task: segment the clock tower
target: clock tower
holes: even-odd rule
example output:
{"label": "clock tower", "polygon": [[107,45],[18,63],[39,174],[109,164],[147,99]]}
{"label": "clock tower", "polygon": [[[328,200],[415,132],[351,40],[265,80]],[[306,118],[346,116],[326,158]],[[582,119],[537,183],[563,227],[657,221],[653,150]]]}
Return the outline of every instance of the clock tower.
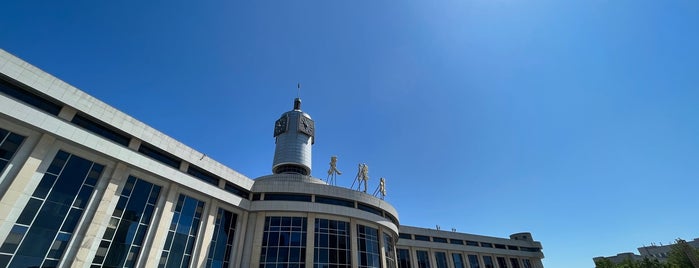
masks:
{"label": "clock tower", "polygon": [[275,122],[274,135],[276,144],[272,170],[274,174],[292,173],[306,175],[311,175],[311,148],[314,141],[314,137],[315,131],[314,122],[309,115],[301,111],[301,101],[299,97],[294,100],[294,106],[293,110],[283,113],[279,119]]}

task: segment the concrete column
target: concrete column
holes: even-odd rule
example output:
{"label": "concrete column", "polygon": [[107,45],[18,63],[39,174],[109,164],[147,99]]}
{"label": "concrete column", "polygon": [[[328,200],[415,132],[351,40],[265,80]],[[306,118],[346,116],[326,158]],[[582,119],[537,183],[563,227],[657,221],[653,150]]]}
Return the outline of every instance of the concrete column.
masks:
{"label": "concrete column", "polygon": [[381,263],[381,267],[387,267],[386,261],[385,246],[386,246],[384,242],[383,235],[383,228],[379,226],[377,229],[378,229],[378,234],[379,250],[379,254]]}
{"label": "concrete column", "polygon": [[49,155],[52,146],[56,139],[52,136],[47,134],[43,134],[29,155],[27,159],[19,169],[17,174],[0,201],[0,239],[3,243],[17,219],[27,203],[31,195],[43,176],[45,174],[37,172],[44,159],[49,160],[43,166],[44,171],[47,168],[51,160]]}
{"label": "concrete column", "polygon": [[129,148],[135,151],[139,151],[138,150],[141,144],[141,140],[138,139],[134,137],[132,137],[129,142],[128,147]]}
{"label": "concrete column", "polygon": [[243,244],[245,241],[245,234],[247,233],[248,219],[250,212],[244,211],[238,214],[238,218],[236,224],[235,236],[233,246],[231,252],[231,265],[234,267],[242,267],[243,259]]}
{"label": "concrete column", "polygon": [[167,203],[167,199],[173,187],[177,187],[177,185],[173,183],[169,183],[162,186],[153,214],[152,222],[146,234],[137,265],[136,267],[145,267],[146,262],[151,253],[155,252],[159,258],[162,248],[153,248],[154,238],[157,234],[158,228],[161,223],[164,214],[170,214],[169,219],[166,223],[168,225],[172,219],[172,206],[170,210],[165,210],[164,208]]}
{"label": "concrete column", "polygon": [[[151,250],[147,256],[144,267],[158,267],[160,260],[162,250],[165,245],[165,241],[167,237],[169,229],[173,216],[174,208],[178,200],[179,194],[179,186],[172,183],[170,188],[162,202],[165,202],[162,206],[160,201],[158,207],[162,207],[162,211],[156,211],[159,218],[156,222],[158,222],[158,224],[151,227],[156,229],[154,237],[150,246]],[[142,256],[146,256],[143,253]]]}
{"label": "concrete column", "polygon": [[189,167],[189,163],[185,161],[181,161],[180,164],[179,170],[183,172],[183,173],[187,173],[188,167]]}
{"label": "concrete column", "polygon": [[313,268],[314,261],[315,235],[315,220],[316,216],[315,213],[308,213],[307,220],[307,228],[306,226],[307,233],[307,237],[305,261],[305,268]]}
{"label": "concrete column", "polygon": [[358,266],[359,259],[358,254],[357,231],[357,222],[354,218],[350,218],[350,234],[351,254],[351,258],[352,268],[357,268]]}
{"label": "concrete column", "polygon": [[[81,229],[85,229],[83,238],[79,248],[66,252],[64,259],[65,263],[62,265],[74,267],[90,267],[92,261],[95,255],[105,231],[111,218],[112,213],[116,206],[128,175],[128,167],[122,163],[118,163],[110,175],[103,174],[101,180],[96,186],[93,199],[95,204],[91,204],[87,208],[83,216],[86,222],[79,225]],[[76,231],[75,235],[77,240],[79,232]],[[77,253],[73,252],[77,249]]]}
{"label": "concrete column", "polygon": [[258,212],[255,219],[249,219],[249,226],[253,226],[255,223],[255,227],[252,234],[252,248],[247,251],[251,252],[250,256],[249,265],[243,265],[240,267],[259,267],[259,261],[261,252],[263,233],[264,229],[264,225],[266,214],[265,212]]}
{"label": "concrete column", "polygon": [[59,112],[58,117],[67,121],[71,121],[78,111],[69,106],[63,106],[61,110]]}
{"label": "concrete column", "polygon": [[[202,221],[201,226],[203,229],[201,232],[201,237],[197,240],[201,241],[198,252],[199,257],[195,260],[193,255],[191,260],[196,263],[196,267],[204,267],[208,256],[208,252],[214,235],[215,223],[219,205],[219,201],[212,199],[208,204],[208,209],[205,209],[204,213],[202,213]],[[227,241],[216,241],[219,243]]]}

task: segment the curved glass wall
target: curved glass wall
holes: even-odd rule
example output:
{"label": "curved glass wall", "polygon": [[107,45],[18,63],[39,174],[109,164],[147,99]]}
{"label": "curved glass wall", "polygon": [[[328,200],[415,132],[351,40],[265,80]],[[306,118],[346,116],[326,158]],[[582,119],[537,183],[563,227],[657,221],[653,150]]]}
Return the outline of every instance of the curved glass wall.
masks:
{"label": "curved glass wall", "polygon": [[206,267],[209,268],[229,267],[231,262],[231,257],[235,233],[235,228],[237,221],[237,215],[229,211],[219,208],[217,214],[214,231],[214,234],[209,249]]}
{"label": "curved glass wall", "polygon": [[315,245],[314,254],[314,268],[334,267],[339,268],[347,268],[351,267],[350,228],[349,222],[324,219],[315,219],[315,230],[314,241]]}
{"label": "curved glass wall", "polygon": [[281,267],[289,268],[304,267],[305,263],[307,226],[307,218],[303,217],[266,217],[265,222],[260,258],[260,268]]}
{"label": "curved glass wall", "polygon": [[103,170],[104,166],[63,151],[59,151],[41,180],[0,249],[0,267],[57,267],[62,256],[71,238],[93,192],[96,184]]}
{"label": "curved glass wall", "polygon": [[357,224],[357,229],[358,258],[358,268],[380,268],[381,259],[380,258],[378,229],[373,228],[366,226]]}
{"label": "curved glass wall", "polygon": [[130,175],[120,195],[119,200],[110,220],[99,247],[91,264],[103,267],[134,267],[141,251],[146,234],[149,228],[154,209],[157,202],[161,187]]}

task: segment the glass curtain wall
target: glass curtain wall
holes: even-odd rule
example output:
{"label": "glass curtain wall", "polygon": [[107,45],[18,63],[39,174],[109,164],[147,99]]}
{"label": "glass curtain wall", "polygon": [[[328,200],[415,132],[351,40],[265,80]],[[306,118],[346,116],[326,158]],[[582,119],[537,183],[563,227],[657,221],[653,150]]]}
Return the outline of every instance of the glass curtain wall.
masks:
{"label": "glass curtain wall", "polygon": [[139,256],[143,245],[144,239],[149,229],[155,206],[157,202],[161,187],[130,175],[120,195],[119,200],[110,220],[101,242],[92,263],[101,267],[134,267]]}
{"label": "glass curtain wall", "polygon": [[410,250],[408,249],[399,249],[397,250],[398,258],[398,267],[401,268],[412,268],[411,263],[411,257]]}
{"label": "glass curtain wall", "polygon": [[351,259],[350,226],[349,222],[323,219],[315,219],[315,233],[314,238],[315,242],[314,257],[314,267],[319,268],[330,267],[343,268],[347,268],[351,267]]}
{"label": "glass curtain wall", "polygon": [[435,252],[435,256],[436,264],[437,268],[448,268],[446,253],[444,252]]}
{"label": "glass curtain wall", "polygon": [[377,229],[362,225],[357,225],[358,262],[358,268],[380,268],[381,266],[379,242],[378,229]]}
{"label": "glass curtain wall", "polygon": [[452,253],[452,257],[455,267],[456,268],[465,268],[464,262],[462,254],[456,253]]}
{"label": "glass curtain wall", "polygon": [[384,253],[386,260],[386,264],[387,268],[396,268],[396,259],[395,255],[394,238],[389,234],[384,232],[383,234],[384,242]]}
{"label": "glass curtain wall", "polygon": [[237,221],[237,214],[231,212],[221,208],[218,208],[213,237],[209,249],[206,267],[209,268],[218,268],[229,267],[231,261],[231,257],[235,234],[235,228]]}
{"label": "glass curtain wall", "polygon": [[418,268],[430,268],[429,252],[427,251],[417,250],[416,252]]}
{"label": "glass curtain wall", "polygon": [[480,268],[480,263],[477,255],[468,255],[468,257],[469,263],[471,268]]}
{"label": "glass curtain wall", "polygon": [[0,173],[1,175],[7,165],[18,149],[23,141],[24,141],[25,137],[19,135],[0,128]]}
{"label": "glass curtain wall", "polygon": [[189,267],[191,260],[192,254],[197,238],[200,223],[204,207],[204,202],[188,196],[180,194],[176,206],[164,247],[161,256],[158,267],[174,268],[177,267]]}
{"label": "glass curtain wall", "polygon": [[295,268],[305,267],[307,224],[307,218],[303,217],[266,217],[260,258],[260,268],[280,267]]}
{"label": "glass curtain wall", "polygon": [[60,150],[54,158],[20,215],[0,249],[0,267],[57,267],[61,258],[92,195],[96,184],[103,170],[104,166]]}

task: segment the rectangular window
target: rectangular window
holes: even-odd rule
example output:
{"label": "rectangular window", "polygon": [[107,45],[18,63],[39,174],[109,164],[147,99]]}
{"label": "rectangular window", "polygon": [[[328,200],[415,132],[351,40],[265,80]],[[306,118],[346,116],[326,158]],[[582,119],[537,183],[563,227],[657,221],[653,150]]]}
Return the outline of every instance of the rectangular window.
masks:
{"label": "rectangular window", "polygon": [[314,238],[315,242],[314,257],[314,268],[332,267],[343,268],[351,268],[350,223],[348,222],[324,219],[315,219],[315,234]]}
{"label": "rectangular window", "polygon": [[481,243],[481,247],[491,248],[494,246],[490,243],[481,242],[480,245]]}
{"label": "rectangular window", "polygon": [[501,244],[495,244],[495,248],[502,249],[506,249],[506,246]]}
{"label": "rectangular window", "polygon": [[471,246],[479,246],[479,243],[475,241],[466,241],[466,245]]}
{"label": "rectangular window", "polygon": [[95,186],[103,170],[104,166],[60,150],[54,158],[22,212],[7,238],[0,248],[0,267],[35,267],[56,266],[61,258],[92,195]]}
{"label": "rectangular window", "polygon": [[15,154],[19,148],[25,137],[19,135],[0,128],[0,174],[2,174],[5,168],[9,162]]}
{"label": "rectangular window", "polygon": [[58,115],[61,109],[61,105],[56,104],[46,99],[1,79],[0,80],[0,92],[1,92],[11,97],[24,103],[44,111],[50,114]]}
{"label": "rectangular window", "polygon": [[191,260],[194,246],[196,242],[204,208],[204,202],[182,194],[180,194],[176,205],[174,214],[170,225],[170,229],[167,236],[164,248],[162,252],[158,267],[162,268],[189,267]]}
{"label": "rectangular window", "polygon": [[471,268],[480,268],[480,263],[477,255],[470,255],[469,253],[468,257],[469,263]]}
{"label": "rectangular window", "polygon": [[[250,194],[251,193],[247,190],[232,183],[228,182],[226,182],[224,190],[231,193],[236,195],[244,199],[248,199]],[[260,194],[257,194],[253,195],[253,201],[258,200],[259,200]],[[257,199],[254,198],[257,197]]]}
{"label": "rectangular window", "polygon": [[364,211],[378,215],[383,217],[383,214],[381,210],[372,206],[358,202],[358,206],[357,208]]}
{"label": "rectangular window", "polygon": [[447,239],[446,238],[436,237],[431,238],[433,239],[433,242],[446,243],[447,243]]}
{"label": "rectangular window", "polygon": [[419,235],[414,235],[414,240],[423,241],[430,241],[430,237],[429,236]]}
{"label": "rectangular window", "polygon": [[151,146],[144,143],[139,146],[138,151],[143,154],[155,160],[179,170],[181,162],[178,158],[171,155],[161,150]]}
{"label": "rectangular window", "polygon": [[264,199],[264,200],[273,201],[296,201],[307,202],[311,202],[311,195],[301,194],[293,194],[273,193],[266,193]]}
{"label": "rectangular window", "polygon": [[187,172],[188,174],[193,176],[207,183],[218,187],[219,181],[220,179],[214,175],[211,174],[205,171],[204,170],[192,165],[189,165]]}
{"label": "rectangular window", "polygon": [[512,268],[520,268],[519,260],[516,258],[510,258],[510,263],[512,264]]}
{"label": "rectangular window", "polygon": [[508,266],[505,258],[503,257],[496,257],[496,258],[498,265],[499,268],[508,268]]}
{"label": "rectangular window", "polygon": [[397,250],[398,256],[398,267],[401,268],[412,268],[411,263],[411,257],[409,249],[399,249]]}
{"label": "rectangular window", "polygon": [[506,247],[510,250],[519,250],[518,246],[509,245]]}
{"label": "rectangular window", "polygon": [[357,229],[358,258],[358,268],[380,268],[381,259],[380,258],[378,229],[373,228],[366,226],[357,224]]}
{"label": "rectangular window", "polygon": [[453,244],[463,245],[464,243],[464,241],[459,239],[450,239],[450,243]]}
{"label": "rectangular window", "polygon": [[229,267],[231,263],[231,257],[235,234],[235,229],[237,221],[237,214],[231,212],[221,208],[219,208],[217,214],[215,224],[213,237],[209,249],[206,266],[208,268],[220,268]]}
{"label": "rectangular window", "polygon": [[383,234],[384,242],[384,254],[386,257],[386,261],[387,267],[385,268],[395,268],[397,267],[396,260],[394,244],[394,237],[389,234],[384,232]]}
{"label": "rectangular window", "polygon": [[490,256],[483,256],[483,260],[484,268],[495,268],[493,260],[494,259]]}
{"label": "rectangular window", "polygon": [[315,202],[318,203],[328,204],[342,206],[353,208],[354,208],[354,201],[347,200],[324,196],[318,196],[318,194],[315,198]]}
{"label": "rectangular window", "polygon": [[76,114],[71,121],[74,124],[95,134],[119,144],[124,146],[128,146],[130,141],[130,137],[119,132],[110,127],[107,127],[104,123],[100,123],[96,122],[97,120],[90,119],[86,117],[79,114]]}
{"label": "rectangular window", "polygon": [[462,254],[456,253],[452,253],[452,257],[454,264],[455,268],[465,268],[465,267]]}
{"label": "rectangular window", "polygon": [[522,262],[523,260],[523,264],[524,268],[532,268],[531,263],[529,259],[523,259]]}
{"label": "rectangular window", "polygon": [[407,233],[399,233],[399,238],[402,239],[408,239],[412,240],[412,235]]}
{"label": "rectangular window", "polygon": [[259,268],[290,267],[305,267],[307,224],[307,218],[303,217],[275,217],[266,217],[261,250]]}
{"label": "rectangular window", "polygon": [[416,251],[418,268],[430,268],[430,266],[429,253],[426,251],[418,250]]}
{"label": "rectangular window", "polygon": [[448,268],[447,260],[445,252],[435,252],[435,254],[436,268]]}
{"label": "rectangular window", "polygon": [[93,265],[98,265],[104,267],[134,267],[138,259],[146,235],[148,231],[160,191],[161,187],[130,175],[121,193],[117,205],[113,213],[96,254],[92,262]]}

